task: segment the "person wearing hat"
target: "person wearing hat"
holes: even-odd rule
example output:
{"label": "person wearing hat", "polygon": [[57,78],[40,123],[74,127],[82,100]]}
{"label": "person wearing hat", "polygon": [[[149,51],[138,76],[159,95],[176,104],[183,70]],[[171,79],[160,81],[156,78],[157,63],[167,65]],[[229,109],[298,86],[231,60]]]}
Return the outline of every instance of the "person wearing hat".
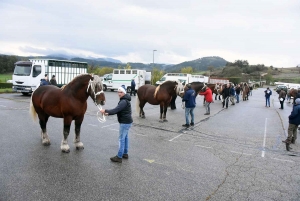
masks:
{"label": "person wearing hat", "polygon": [[228,104],[230,93],[230,85],[229,83],[224,85],[224,89],[222,91],[223,100],[222,104],[222,108],[224,108],[225,105],[227,110],[228,108]]}
{"label": "person wearing hat", "polygon": [[297,138],[297,129],[299,124],[300,126],[300,98],[297,98],[295,101],[295,106],[294,104],[293,109],[291,113],[288,118],[289,118],[288,135],[287,139],[284,141],[282,141],[288,145],[292,143],[294,144]]}
{"label": "person wearing hat", "polygon": [[108,115],[112,115],[117,114],[119,124],[119,150],[116,156],[110,158],[111,161],[114,162],[122,163],[122,158],[128,159],[129,138],[128,133],[133,121],[132,116],[132,112],[131,105],[130,100],[131,102],[131,97],[128,93],[127,95],[124,87],[119,87],[118,90],[118,95],[120,99],[120,100],[117,106],[113,109],[102,109],[99,111],[103,114]]}
{"label": "person wearing hat", "polygon": [[204,95],[205,100],[205,104],[206,112],[204,115],[210,115],[210,103],[212,103],[213,102],[212,93],[211,89],[209,87],[205,86],[204,86],[203,90],[199,92],[199,95]]}
{"label": "person wearing hat", "polygon": [[52,75],[52,77],[50,81],[51,85],[57,86],[57,83],[55,75]]}
{"label": "person wearing hat", "polygon": [[[181,126],[188,128],[190,126],[194,126],[194,109],[196,105],[196,100],[195,102],[196,94],[196,93],[194,89],[192,89],[190,84],[187,84],[186,87],[187,87],[187,91],[185,92],[183,97],[182,102],[185,102],[185,116],[186,124],[184,124]],[[191,116],[191,124],[189,121],[189,116]]]}
{"label": "person wearing hat", "polygon": [[267,89],[264,91],[265,93],[266,104],[265,107],[270,107],[270,97],[272,94],[272,92],[269,88],[268,86]]}

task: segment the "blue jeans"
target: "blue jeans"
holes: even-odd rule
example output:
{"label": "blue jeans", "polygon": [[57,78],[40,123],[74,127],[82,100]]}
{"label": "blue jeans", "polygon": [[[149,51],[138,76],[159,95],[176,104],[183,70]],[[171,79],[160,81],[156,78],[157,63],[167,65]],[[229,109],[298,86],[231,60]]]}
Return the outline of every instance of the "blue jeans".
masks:
{"label": "blue jeans", "polygon": [[266,106],[269,106],[270,108],[270,97],[266,97]]}
{"label": "blue jeans", "polygon": [[236,94],[236,99],[237,101],[235,102],[239,103],[239,94]]}
{"label": "blue jeans", "polygon": [[129,141],[128,137],[128,133],[130,128],[132,124],[131,123],[129,124],[124,124],[120,123],[119,132],[119,148],[118,155],[116,155],[120,158],[124,157],[123,156],[123,154],[128,154]]}
{"label": "blue jeans", "polygon": [[185,112],[186,124],[190,125],[188,124],[190,124],[189,121],[189,115],[191,115],[191,123],[194,123],[194,111],[193,113],[194,109],[195,108],[185,108]]}

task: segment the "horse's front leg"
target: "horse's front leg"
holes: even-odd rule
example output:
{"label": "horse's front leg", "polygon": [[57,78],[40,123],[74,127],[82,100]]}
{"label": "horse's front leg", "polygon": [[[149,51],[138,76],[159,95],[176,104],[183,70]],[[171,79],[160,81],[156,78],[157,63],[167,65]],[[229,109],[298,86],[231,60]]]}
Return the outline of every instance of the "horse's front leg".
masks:
{"label": "horse's front leg", "polygon": [[77,150],[84,149],[83,143],[80,140],[80,132],[81,126],[83,119],[79,120],[75,120],[75,138],[74,140],[75,146]]}
{"label": "horse's front leg", "polygon": [[48,146],[52,143],[50,143],[49,135],[48,137],[46,126],[49,116],[44,116],[44,119],[43,117],[39,117],[40,120],[39,121],[41,129],[41,133],[42,143],[43,145]]}
{"label": "horse's front leg", "polygon": [[71,152],[70,151],[70,148],[68,144],[67,139],[69,135],[71,123],[72,122],[72,118],[66,118],[65,116],[64,121],[63,137],[63,139],[61,143],[61,148],[62,152],[67,153]]}

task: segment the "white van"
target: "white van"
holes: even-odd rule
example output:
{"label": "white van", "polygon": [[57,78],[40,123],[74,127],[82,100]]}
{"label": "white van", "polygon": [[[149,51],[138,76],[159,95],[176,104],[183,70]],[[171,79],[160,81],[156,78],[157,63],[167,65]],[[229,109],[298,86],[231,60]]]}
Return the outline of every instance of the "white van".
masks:
{"label": "white van", "polygon": [[187,84],[193,82],[202,82],[207,83],[209,79],[209,77],[201,75],[194,75],[183,73],[168,73],[164,75],[160,80],[156,82],[156,85],[159,85],[166,81],[170,80],[177,81],[177,80],[183,84]]}
{"label": "white van", "polygon": [[131,80],[134,79],[135,81],[136,86],[135,90],[136,90],[141,86],[146,84],[150,84],[151,80],[151,72],[146,72],[145,70],[133,69],[114,69],[112,75],[111,80],[104,79],[103,83],[104,91],[109,90],[113,91],[118,89],[120,86],[124,85],[128,92],[132,91],[131,90]]}

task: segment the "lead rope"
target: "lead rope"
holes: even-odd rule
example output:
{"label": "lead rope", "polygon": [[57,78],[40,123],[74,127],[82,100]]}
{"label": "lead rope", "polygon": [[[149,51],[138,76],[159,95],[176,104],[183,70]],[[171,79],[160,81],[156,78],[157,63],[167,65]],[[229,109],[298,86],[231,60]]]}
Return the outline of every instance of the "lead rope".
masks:
{"label": "lead rope", "polygon": [[[97,118],[100,123],[102,123],[106,122],[106,120],[105,115],[100,112],[100,111],[102,108],[100,104],[99,106],[96,102],[96,101],[94,101],[94,103],[98,108],[99,110],[97,113]],[[95,100],[96,100],[96,96],[102,93],[104,93],[103,90],[100,91],[96,93],[95,92],[91,84],[93,81],[91,81],[90,79],[89,84],[87,88],[87,92],[88,94],[88,90],[90,86],[94,94],[94,100]],[[101,113],[100,115],[98,114]]]}

